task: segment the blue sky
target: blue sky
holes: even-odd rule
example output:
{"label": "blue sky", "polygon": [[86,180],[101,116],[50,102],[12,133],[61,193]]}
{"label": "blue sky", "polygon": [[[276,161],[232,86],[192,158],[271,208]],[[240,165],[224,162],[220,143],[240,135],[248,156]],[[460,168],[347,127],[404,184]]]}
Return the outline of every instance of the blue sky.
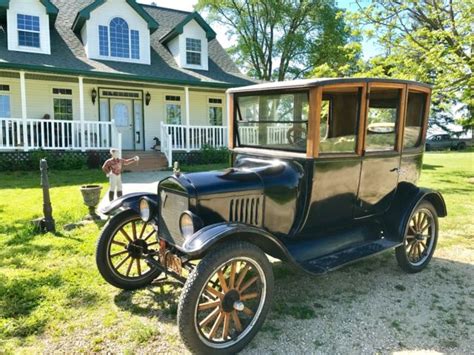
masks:
{"label": "blue sky", "polygon": [[[139,2],[149,4],[153,2],[159,6],[181,10],[188,11],[193,11],[193,7],[197,2],[197,0],[139,0]],[[214,24],[212,26],[218,35],[218,40],[225,48],[229,47],[232,43],[226,35],[226,30],[224,27]],[[364,58],[368,59],[369,58],[375,56],[378,52],[377,46],[371,41],[364,39],[363,44],[363,50]],[[358,8],[354,0],[338,0],[337,3],[338,7],[352,11],[356,11]],[[369,2],[368,0],[361,0],[360,3],[365,4]]]}

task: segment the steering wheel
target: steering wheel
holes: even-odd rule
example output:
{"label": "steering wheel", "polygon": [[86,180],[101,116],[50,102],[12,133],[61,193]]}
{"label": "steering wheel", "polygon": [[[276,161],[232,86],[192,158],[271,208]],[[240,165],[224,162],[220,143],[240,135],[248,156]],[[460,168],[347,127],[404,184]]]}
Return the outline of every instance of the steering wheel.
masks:
{"label": "steering wheel", "polygon": [[297,143],[305,142],[305,139],[301,136],[306,135],[306,131],[305,128],[299,127],[291,127],[287,132],[286,137],[289,143],[289,144],[294,145]]}

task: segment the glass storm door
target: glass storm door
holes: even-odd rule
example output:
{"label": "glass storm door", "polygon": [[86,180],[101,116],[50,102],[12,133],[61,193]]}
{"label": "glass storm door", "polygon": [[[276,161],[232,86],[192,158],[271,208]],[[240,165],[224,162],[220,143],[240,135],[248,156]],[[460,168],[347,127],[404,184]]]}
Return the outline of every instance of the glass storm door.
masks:
{"label": "glass storm door", "polygon": [[132,100],[115,100],[111,100],[111,117],[113,121],[115,121],[117,128],[122,134],[122,150],[134,150],[135,148],[134,121]]}

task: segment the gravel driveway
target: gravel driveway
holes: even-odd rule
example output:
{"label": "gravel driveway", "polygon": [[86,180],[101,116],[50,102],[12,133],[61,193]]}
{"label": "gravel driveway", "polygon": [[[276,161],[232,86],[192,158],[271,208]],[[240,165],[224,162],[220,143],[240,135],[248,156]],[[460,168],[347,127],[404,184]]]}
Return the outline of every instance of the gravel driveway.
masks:
{"label": "gravel driveway", "polygon": [[273,308],[263,329],[245,353],[252,354],[267,352],[278,354],[309,353],[341,354],[356,353],[391,353],[399,351],[433,351],[474,354],[474,252],[457,247],[437,251],[431,265],[422,273],[407,275],[398,268],[393,253],[389,253],[351,265],[320,278],[316,278],[299,273],[293,273],[287,266],[275,265],[277,284]]}
{"label": "gravel driveway", "polygon": [[[313,277],[279,262],[273,262],[276,283],[273,307],[262,329],[242,354],[304,354],[308,353],[329,354],[384,354],[400,352],[474,354],[474,250],[459,246],[437,249],[429,267],[421,273],[408,275],[398,269],[393,251],[348,266],[322,277]],[[176,324],[176,312],[180,289],[176,283],[168,283],[133,292],[118,291],[114,298],[115,304],[126,315],[134,314],[135,319],[130,323],[113,325],[116,321],[112,320],[109,327],[104,328],[105,310],[102,318],[97,316],[96,324],[84,324],[83,328],[62,339],[43,338],[43,352],[90,351],[93,340],[99,338],[97,350],[109,353],[182,353],[186,351],[180,340]],[[105,339],[103,333],[117,335]]]}

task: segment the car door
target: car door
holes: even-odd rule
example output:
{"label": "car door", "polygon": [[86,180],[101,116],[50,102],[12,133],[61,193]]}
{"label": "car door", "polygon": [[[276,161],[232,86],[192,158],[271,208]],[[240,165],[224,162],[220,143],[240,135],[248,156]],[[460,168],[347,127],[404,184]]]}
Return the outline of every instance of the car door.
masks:
{"label": "car door", "polygon": [[397,188],[401,155],[401,136],[405,102],[406,85],[393,83],[368,83],[367,107],[365,119],[364,146],[361,167],[360,180],[356,206],[354,212],[355,218],[360,218],[383,213],[388,209],[390,205]]}
{"label": "car door", "polygon": [[365,95],[365,83],[352,83],[327,86],[319,89],[320,111],[314,119],[320,124],[316,126],[316,157],[314,161],[311,202],[303,234],[309,234],[321,228],[337,228],[347,226],[353,222],[353,211],[357,196],[361,163],[361,156],[357,153],[359,132],[359,122],[362,111],[362,99]]}

